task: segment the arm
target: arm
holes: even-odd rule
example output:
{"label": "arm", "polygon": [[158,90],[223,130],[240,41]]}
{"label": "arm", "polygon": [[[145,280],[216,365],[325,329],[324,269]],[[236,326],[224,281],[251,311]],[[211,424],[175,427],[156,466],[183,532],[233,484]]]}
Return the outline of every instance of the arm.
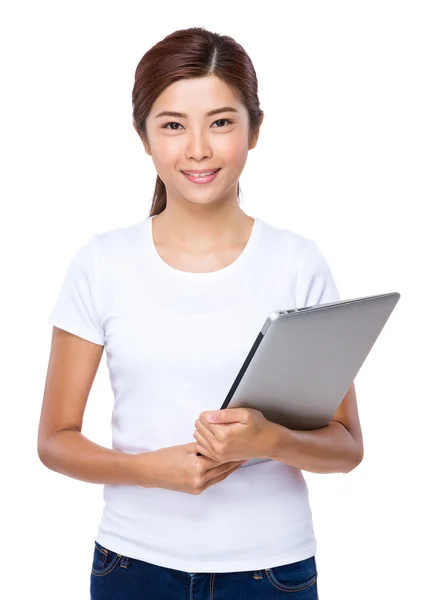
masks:
{"label": "arm", "polygon": [[[52,470],[82,481],[107,484],[135,484],[137,479],[137,470],[135,456],[105,448],[87,439],[81,432],[84,412],[90,390],[102,356],[103,346],[90,342],[58,328],[54,327],[38,435],[38,455],[43,464]],[[141,470],[147,464],[148,456],[142,456]]]}
{"label": "arm", "polygon": [[[308,471],[319,473],[348,472],[352,470],[363,460],[363,439],[358,415],[355,388],[352,384],[329,424],[322,429],[311,431],[291,430],[267,420],[259,410],[244,408],[232,408],[220,410],[216,412],[204,411],[195,423],[196,429],[194,436],[200,445],[200,452],[205,456],[222,460],[236,460],[246,458],[269,458]],[[314,242],[310,242],[301,254],[296,290],[296,305],[301,307],[336,301],[339,297],[337,289],[327,262]]]}
{"label": "arm", "polygon": [[291,430],[275,424],[270,427],[269,432],[265,437],[266,454],[268,458],[308,471],[319,473],[346,473],[351,471],[362,461],[364,452],[362,433],[358,414],[355,387],[352,385],[327,427],[312,431]]}
{"label": "arm", "polygon": [[318,473],[349,472],[359,464],[363,457],[363,440],[358,415],[354,385],[352,385],[340,405],[329,424],[324,428],[312,431],[302,431],[292,430],[267,420],[259,410],[244,408],[232,408],[216,411],[204,411],[195,423],[196,428],[194,436],[198,443],[201,454],[215,460],[242,460],[248,458],[269,458],[297,468]]}

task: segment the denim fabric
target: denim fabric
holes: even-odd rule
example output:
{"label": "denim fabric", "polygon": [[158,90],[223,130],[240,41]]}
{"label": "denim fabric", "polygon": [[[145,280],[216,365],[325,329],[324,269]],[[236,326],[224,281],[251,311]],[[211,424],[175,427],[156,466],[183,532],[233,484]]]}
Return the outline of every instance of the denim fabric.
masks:
{"label": "denim fabric", "polygon": [[258,571],[250,571],[230,573],[189,573],[159,566],[117,554],[95,542],[90,588],[92,600],[254,600],[266,600],[289,597],[293,600],[318,600],[317,585],[317,573],[315,557],[294,563]]}

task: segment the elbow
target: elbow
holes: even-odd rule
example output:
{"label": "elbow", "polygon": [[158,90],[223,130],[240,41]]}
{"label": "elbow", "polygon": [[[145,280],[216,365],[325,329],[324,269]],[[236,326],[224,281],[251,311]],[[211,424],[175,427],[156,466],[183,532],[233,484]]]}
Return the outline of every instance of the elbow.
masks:
{"label": "elbow", "polygon": [[55,457],[55,449],[53,443],[58,432],[57,432],[44,436],[40,436],[38,439],[37,448],[37,452],[39,459],[43,465],[52,470],[54,470],[53,466]]}
{"label": "elbow", "polygon": [[50,468],[50,458],[49,456],[47,440],[44,440],[38,439],[37,448],[37,452],[39,459],[43,465],[49,468]]}
{"label": "elbow", "polygon": [[64,433],[73,431],[81,433],[80,428],[74,428],[69,428],[61,429],[47,433],[38,437],[37,450],[38,456],[43,465],[52,470],[58,472],[60,463],[68,452],[66,445],[68,442],[68,437],[65,439]]}
{"label": "elbow", "polygon": [[364,451],[362,447],[360,448],[356,448],[355,451],[349,454],[347,464],[345,468],[342,472],[345,473],[349,473],[358,467],[361,463],[364,457]]}
{"label": "elbow", "polygon": [[348,441],[346,457],[347,457],[345,469],[343,469],[342,473],[348,473],[352,471],[358,467],[361,463],[364,457],[364,444],[362,435],[360,431],[356,434],[346,428],[348,435]]}

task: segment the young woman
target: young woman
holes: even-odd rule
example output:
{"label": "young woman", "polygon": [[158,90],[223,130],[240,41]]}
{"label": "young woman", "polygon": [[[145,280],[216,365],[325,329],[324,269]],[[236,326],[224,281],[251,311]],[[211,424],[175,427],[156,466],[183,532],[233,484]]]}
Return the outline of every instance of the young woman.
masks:
{"label": "young woman", "polygon": [[[288,430],[265,419],[260,411],[242,408],[222,410],[213,419],[262,325],[271,311],[334,301],[339,297],[327,263],[313,241],[245,214],[239,205],[239,180],[250,150],[256,146],[263,117],[258,98],[256,72],[245,50],[232,39],[198,27],[174,32],[152,47],[138,63],[133,92],[133,123],[158,174],[150,216],[133,225],[94,235],[74,256],[49,321],[54,327],[38,440],[39,457],[48,468],[84,481],[104,484],[105,507],[95,544],[91,578],[91,599],[262,599],[283,597],[305,600],[317,598],[316,546],[307,489],[301,470],[320,473],[349,472],[361,462],[363,447],[354,387],[349,390],[330,424],[321,430],[306,432]],[[105,348],[115,401],[112,420],[113,448],[105,449],[82,436],[81,429],[86,402]],[[250,457],[264,457],[267,461],[240,468]]]}

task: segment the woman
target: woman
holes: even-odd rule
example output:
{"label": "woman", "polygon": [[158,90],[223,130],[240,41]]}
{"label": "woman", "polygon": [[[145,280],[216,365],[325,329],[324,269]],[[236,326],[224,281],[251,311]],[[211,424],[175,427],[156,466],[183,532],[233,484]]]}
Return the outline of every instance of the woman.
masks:
{"label": "woman", "polygon": [[[259,411],[240,408],[220,411],[217,420],[212,420],[267,316],[274,310],[331,302],[339,297],[327,263],[313,241],[245,214],[239,206],[239,180],[249,152],[256,146],[263,117],[258,101],[256,72],[244,49],[232,39],[198,27],[174,32],[150,49],[138,63],[133,92],[133,124],[158,174],[150,216],[136,224],[95,235],[74,256],[49,321],[54,327],[38,440],[38,453],[46,467],[84,481],[104,484],[105,507],[95,544],[91,578],[91,599],[101,599],[265,599],[283,597],[290,592],[295,600],[317,599],[316,546],[307,489],[301,470],[323,473],[351,471],[362,459],[363,445],[353,385],[328,426],[318,431],[306,432],[288,430],[265,419]],[[113,449],[103,448],[81,435],[85,404],[105,348],[115,402],[112,421]],[[269,460],[240,468],[252,456]]]}

